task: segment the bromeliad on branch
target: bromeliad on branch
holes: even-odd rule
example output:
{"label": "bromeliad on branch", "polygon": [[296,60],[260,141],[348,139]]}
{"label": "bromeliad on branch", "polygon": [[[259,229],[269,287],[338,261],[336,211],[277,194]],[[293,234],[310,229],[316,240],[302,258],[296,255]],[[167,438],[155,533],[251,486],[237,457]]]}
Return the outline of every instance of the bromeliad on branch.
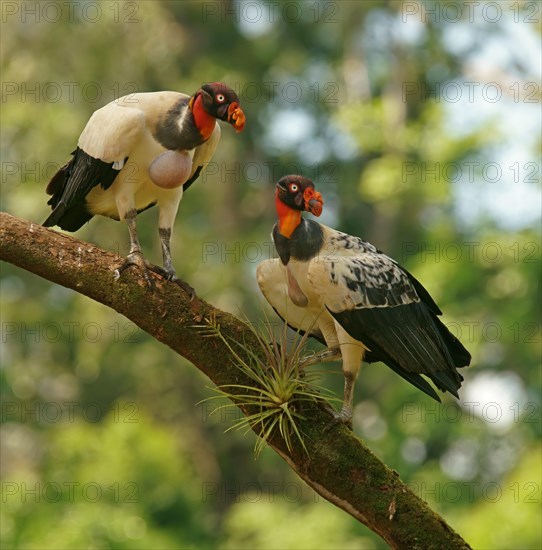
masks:
{"label": "bromeliad on branch", "polygon": [[162,247],[164,268],[162,272],[169,279],[175,279],[176,274],[173,266],[170,249],[172,227],[183,193],[198,177],[213,155],[220,138],[220,127],[217,120],[228,121],[239,133],[244,128],[245,116],[240,106],[237,94],[225,84],[216,82],[204,85],[192,96],[170,91],[132,94],[119,98],[93,113],[80,137],[72,159],[55,174],[47,186],[47,193],[52,196],[48,203],[54,209],[43,225],[60,227],[69,231],[75,231],[94,216],[99,214],[127,222],[130,235],[130,252],[120,271],[131,265],[139,266],[150,285],[147,269],[158,270],[144,259],[138,239],[135,220],[138,213],[156,204],[159,208],[159,234]]}
{"label": "bromeliad on branch", "polygon": [[300,176],[285,176],[277,183],[275,197],[278,220],[271,233],[280,259],[265,260],[257,267],[257,279],[262,293],[278,314],[293,328],[310,334],[327,345],[327,349],[306,361],[305,365],[328,360],[341,360],[345,381],[343,408],[336,418],[351,426],[354,384],[362,361],[371,362],[382,361],[402,377],[434,399],[441,401],[434,389],[422,375],[427,376],[441,391],[448,391],[457,397],[463,378],[456,369],[470,365],[471,355],[437,317],[442,313],[422,284],[391,258],[366,241],[303,218],[300,213],[307,211],[317,216],[322,212],[323,200],[310,179]]}

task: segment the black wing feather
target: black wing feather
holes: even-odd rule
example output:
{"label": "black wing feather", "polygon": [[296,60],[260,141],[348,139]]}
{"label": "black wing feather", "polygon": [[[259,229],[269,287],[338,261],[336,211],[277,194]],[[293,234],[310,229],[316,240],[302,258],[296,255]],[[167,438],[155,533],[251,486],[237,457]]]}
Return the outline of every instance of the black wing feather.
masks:
{"label": "black wing feather", "polygon": [[331,313],[352,337],[362,342],[380,357],[382,361],[402,376],[413,383],[406,375],[427,375],[440,390],[451,392],[455,397],[463,379],[456,369],[469,365],[471,355],[437,318],[428,305],[423,302],[416,302],[410,304],[393,307],[369,308],[362,308]]}
{"label": "black wing feather", "polygon": [[[406,371],[399,365],[389,358],[385,360],[381,360],[397,374],[432,398],[439,402],[442,401],[431,385],[420,375]],[[370,362],[372,361],[367,361],[367,354],[372,352],[368,352],[367,351],[363,361]]]}
{"label": "black wing feather", "polygon": [[186,192],[189,187],[196,181],[200,174],[203,168],[203,166],[199,165],[201,166],[198,166],[192,177],[187,180],[183,185],[183,192]]}
{"label": "black wing feather", "polygon": [[442,312],[429,293],[417,279],[409,272],[401,266],[399,266],[403,272],[407,275],[410,281],[414,287],[418,295],[422,301],[426,303],[433,312],[437,315],[442,315]]}
{"label": "black wing feather", "polygon": [[405,379],[432,397],[438,399],[433,389],[421,375],[428,377],[440,390],[450,392],[457,397],[463,378],[456,370],[470,364],[471,355],[436,316],[442,313],[423,285],[396,262],[384,254],[366,247],[368,249],[355,255],[335,256],[328,261],[316,261],[309,271],[309,277],[317,293],[323,295],[328,310],[350,336],[361,342],[377,357]]}

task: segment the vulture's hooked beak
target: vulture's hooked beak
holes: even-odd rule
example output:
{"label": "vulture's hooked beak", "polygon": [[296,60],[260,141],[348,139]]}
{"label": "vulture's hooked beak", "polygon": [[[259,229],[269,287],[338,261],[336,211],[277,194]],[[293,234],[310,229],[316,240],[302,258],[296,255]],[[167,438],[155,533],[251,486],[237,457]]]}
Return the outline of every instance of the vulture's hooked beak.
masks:
{"label": "vulture's hooked beak", "polygon": [[321,215],[323,208],[324,201],[320,193],[315,191],[312,187],[307,187],[304,192],[303,196],[305,204],[305,210],[308,211],[317,217]]}
{"label": "vulture's hooked beak", "polygon": [[244,128],[246,119],[243,111],[237,102],[232,102],[228,108],[228,116],[227,120],[235,129],[237,133],[241,132]]}

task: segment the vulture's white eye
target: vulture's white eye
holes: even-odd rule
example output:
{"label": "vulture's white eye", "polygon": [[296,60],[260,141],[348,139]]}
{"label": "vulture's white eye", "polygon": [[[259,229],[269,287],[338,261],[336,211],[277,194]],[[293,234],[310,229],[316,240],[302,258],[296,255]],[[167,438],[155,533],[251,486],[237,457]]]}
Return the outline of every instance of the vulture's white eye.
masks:
{"label": "vulture's white eye", "polygon": [[217,102],[219,103],[223,103],[225,100],[225,96],[222,94],[218,94],[216,97]]}
{"label": "vulture's white eye", "polygon": [[298,190],[298,185],[296,184],[291,184],[290,186],[290,190],[293,192],[297,192]]}

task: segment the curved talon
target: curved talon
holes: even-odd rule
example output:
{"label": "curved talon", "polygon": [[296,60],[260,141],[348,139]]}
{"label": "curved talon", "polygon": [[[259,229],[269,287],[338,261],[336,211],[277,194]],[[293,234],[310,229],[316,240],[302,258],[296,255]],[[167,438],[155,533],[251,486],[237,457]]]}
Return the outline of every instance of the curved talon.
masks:
{"label": "curved talon", "polygon": [[332,348],[327,348],[317,353],[308,354],[299,360],[299,364],[302,368],[322,362],[329,362],[339,360],[342,358],[341,352],[339,348],[334,347]]}
{"label": "curved talon", "polygon": [[310,350],[309,352],[299,359],[299,366],[301,367],[305,366],[305,364],[316,356],[316,352],[314,350]]}
{"label": "curved talon", "polygon": [[183,290],[189,297],[189,301],[192,302],[194,299],[196,295],[195,289],[190,285],[184,281],[175,277],[171,280],[179,285]]}
{"label": "curved talon", "polygon": [[129,253],[122,265],[115,271],[115,279],[118,280],[124,271],[131,266],[135,266],[140,269],[145,280],[151,291],[155,291],[155,283],[149,275],[149,271],[153,271],[154,266],[146,260],[141,252],[136,251]]}
{"label": "curved talon", "polygon": [[128,268],[132,266],[139,267],[150,289],[154,291],[156,287],[154,280],[149,276],[149,272],[153,272],[167,281],[173,282],[180,286],[189,297],[189,301],[192,302],[196,296],[196,291],[191,285],[177,278],[174,268],[167,269],[153,264],[147,261],[141,252],[133,252],[128,255],[123,263],[119,268],[115,270],[115,280],[118,280],[123,272]]}
{"label": "curved talon", "polygon": [[162,268],[158,266],[154,266],[151,268],[169,282],[173,282],[180,286],[188,295],[191,303],[196,295],[195,289],[190,285],[176,276],[176,272],[174,268]]}
{"label": "curved talon", "polygon": [[147,263],[147,268],[154,273],[158,275],[166,280],[171,280],[176,277],[175,276],[175,272],[173,269],[172,271],[153,264]]}
{"label": "curved talon", "polygon": [[352,417],[352,412],[350,408],[343,406],[340,412],[336,412],[332,407],[326,407],[326,409],[333,417],[324,431],[327,431],[334,427],[338,424],[344,424],[348,429],[353,430]]}
{"label": "curved talon", "polygon": [[180,286],[184,291],[188,294],[190,303],[195,298],[196,294],[195,289],[190,285],[181,279],[177,278],[176,274],[175,269],[168,269],[160,267],[155,265],[149,264],[147,267],[152,271],[156,273],[162,277],[169,282],[173,282]]}
{"label": "curved talon", "polygon": [[343,406],[340,412],[335,414],[334,422],[338,423],[342,423],[347,426],[352,431],[352,418],[353,416],[351,408],[346,406]]}

